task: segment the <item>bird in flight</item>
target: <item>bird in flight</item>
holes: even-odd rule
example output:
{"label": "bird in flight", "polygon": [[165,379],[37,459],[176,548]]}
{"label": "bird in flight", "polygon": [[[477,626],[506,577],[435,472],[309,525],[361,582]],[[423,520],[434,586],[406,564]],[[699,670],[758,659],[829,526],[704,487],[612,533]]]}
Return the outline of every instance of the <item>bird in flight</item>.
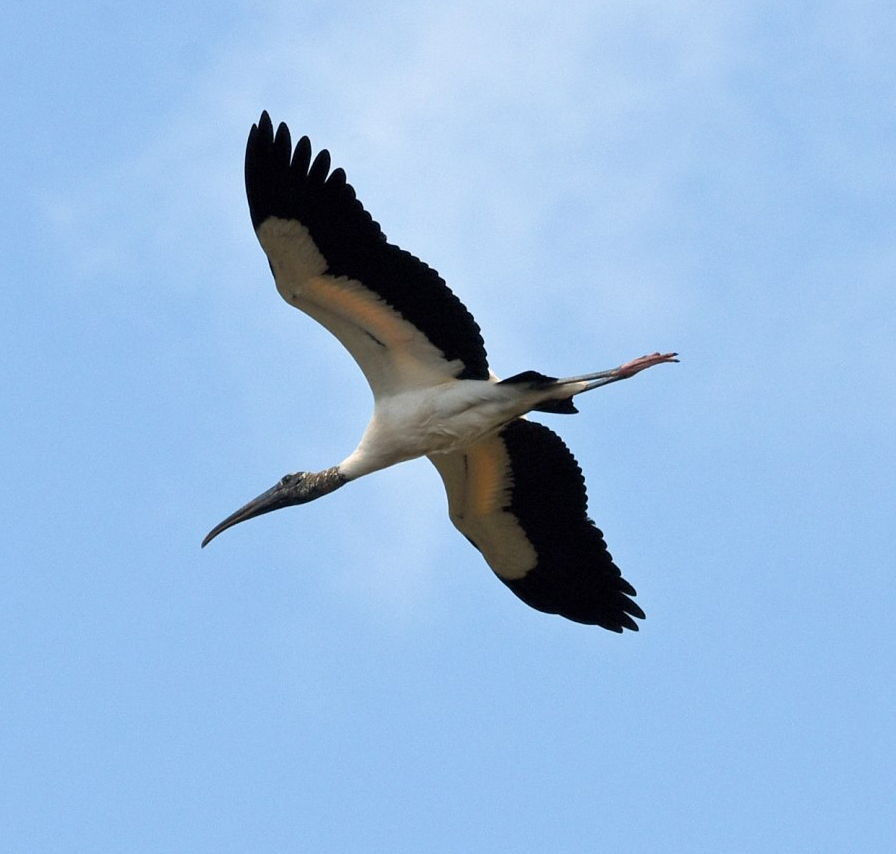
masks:
{"label": "bird in flight", "polygon": [[500,381],[490,370],[478,323],[432,267],[390,242],[359,201],[342,168],[332,169],[328,151],[322,150],[312,159],[311,141],[303,136],[293,150],[288,127],[280,123],[276,133],[266,111],[250,131],[245,159],[245,178],[251,220],[282,298],[326,327],[349,351],[366,377],[374,396],[374,411],[356,449],[339,464],[319,472],[293,472],[215,526],[203,540],[203,547],[227,528],[273,510],[314,500],[360,477],[409,459],[427,456],[445,482],[450,520],[481,554],[499,579],[522,600],[536,609],[617,632],[636,629],[645,612],[632,600],[636,593],[613,562],[601,532],[588,517],[584,479],[576,460],[555,432],[525,417],[528,412],[575,414],[574,396],[626,378],[657,364],[677,361],[675,353],[646,355],[609,370],[560,379],[530,370]]}

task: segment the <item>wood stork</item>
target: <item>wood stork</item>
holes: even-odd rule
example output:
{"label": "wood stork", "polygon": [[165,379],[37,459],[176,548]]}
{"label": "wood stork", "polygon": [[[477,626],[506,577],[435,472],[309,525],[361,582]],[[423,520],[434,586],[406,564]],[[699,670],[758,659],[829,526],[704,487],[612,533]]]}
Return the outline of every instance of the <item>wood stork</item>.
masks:
{"label": "wood stork", "polygon": [[309,138],[301,137],[293,152],[288,127],[281,123],[275,135],[266,111],[248,137],[244,169],[251,220],[283,299],[321,323],[343,343],[366,376],[374,396],[374,412],[357,448],[342,463],[322,471],[287,474],[278,483],[215,526],[203,540],[203,547],[228,527],[273,510],[314,500],[364,475],[425,454],[433,462],[446,487],[450,520],[481,553],[494,572],[516,595],[533,608],[614,631],[637,630],[644,613],[631,598],[636,594],[614,563],[600,531],[587,516],[586,492],[581,469],[561,439],[545,426],[524,419],[527,412],[576,413],[573,396],[631,376],[655,364],[677,361],[675,353],[646,355],[613,369],[560,379],[529,370],[501,381],[490,372],[480,329],[466,308],[431,267],[387,240],[380,227],[359,202],[342,169],[330,170],[330,154],[322,149],[313,160]]}

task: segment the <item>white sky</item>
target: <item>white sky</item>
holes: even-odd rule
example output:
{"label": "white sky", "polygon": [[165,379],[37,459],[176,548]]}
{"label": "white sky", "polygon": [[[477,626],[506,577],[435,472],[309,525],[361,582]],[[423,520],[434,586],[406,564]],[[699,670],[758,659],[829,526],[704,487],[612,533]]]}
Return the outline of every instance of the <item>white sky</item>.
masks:
{"label": "white sky", "polygon": [[[0,822],[11,851],[414,851],[893,851],[894,510],[896,399],[889,360],[896,326],[896,14],[887,3],[561,3],[338,3],[87,5],[19,4],[4,13],[6,195],[2,223],[3,448],[0,565]],[[361,374],[332,338],[278,299],[248,218],[242,183],[244,138],[263,108],[331,153],[389,237],[435,266],[476,316],[499,374],[535,369],[559,375],[602,369],[653,349],[679,349],[683,362],[589,396],[577,418],[544,418],[571,446],[588,477],[591,511],[648,615],[640,634],[618,637],[530,611],[507,592],[449,523],[438,475],[423,461],[378,474],[318,502],[240,525],[201,553],[197,544],[214,523],[288,471],[332,465],[354,448],[371,405]]]}

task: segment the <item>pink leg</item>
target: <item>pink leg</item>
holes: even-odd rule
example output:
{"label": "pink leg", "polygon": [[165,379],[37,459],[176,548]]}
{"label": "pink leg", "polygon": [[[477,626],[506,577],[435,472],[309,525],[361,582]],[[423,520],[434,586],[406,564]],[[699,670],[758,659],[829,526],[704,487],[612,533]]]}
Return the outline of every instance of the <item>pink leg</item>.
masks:
{"label": "pink leg", "polygon": [[620,366],[613,371],[620,379],[628,378],[645,369],[655,365],[667,362],[678,362],[677,353],[673,353],[661,354],[655,351],[655,353],[634,359]]}
{"label": "pink leg", "polygon": [[668,362],[678,362],[677,353],[661,354],[657,352],[630,361],[616,368],[591,374],[561,380],[560,383],[581,382],[587,382],[587,386],[581,391],[587,391],[597,387],[632,377],[639,372],[655,365]]}

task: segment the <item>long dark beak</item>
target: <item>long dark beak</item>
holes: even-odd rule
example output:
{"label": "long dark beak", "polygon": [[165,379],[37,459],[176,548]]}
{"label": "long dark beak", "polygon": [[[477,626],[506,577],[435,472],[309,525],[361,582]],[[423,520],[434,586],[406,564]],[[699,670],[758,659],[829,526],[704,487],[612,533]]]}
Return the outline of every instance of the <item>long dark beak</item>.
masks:
{"label": "long dark beak", "polygon": [[296,503],[289,491],[281,482],[252,500],[218,524],[208,533],[202,542],[202,548],[223,531],[239,523],[255,517]]}

